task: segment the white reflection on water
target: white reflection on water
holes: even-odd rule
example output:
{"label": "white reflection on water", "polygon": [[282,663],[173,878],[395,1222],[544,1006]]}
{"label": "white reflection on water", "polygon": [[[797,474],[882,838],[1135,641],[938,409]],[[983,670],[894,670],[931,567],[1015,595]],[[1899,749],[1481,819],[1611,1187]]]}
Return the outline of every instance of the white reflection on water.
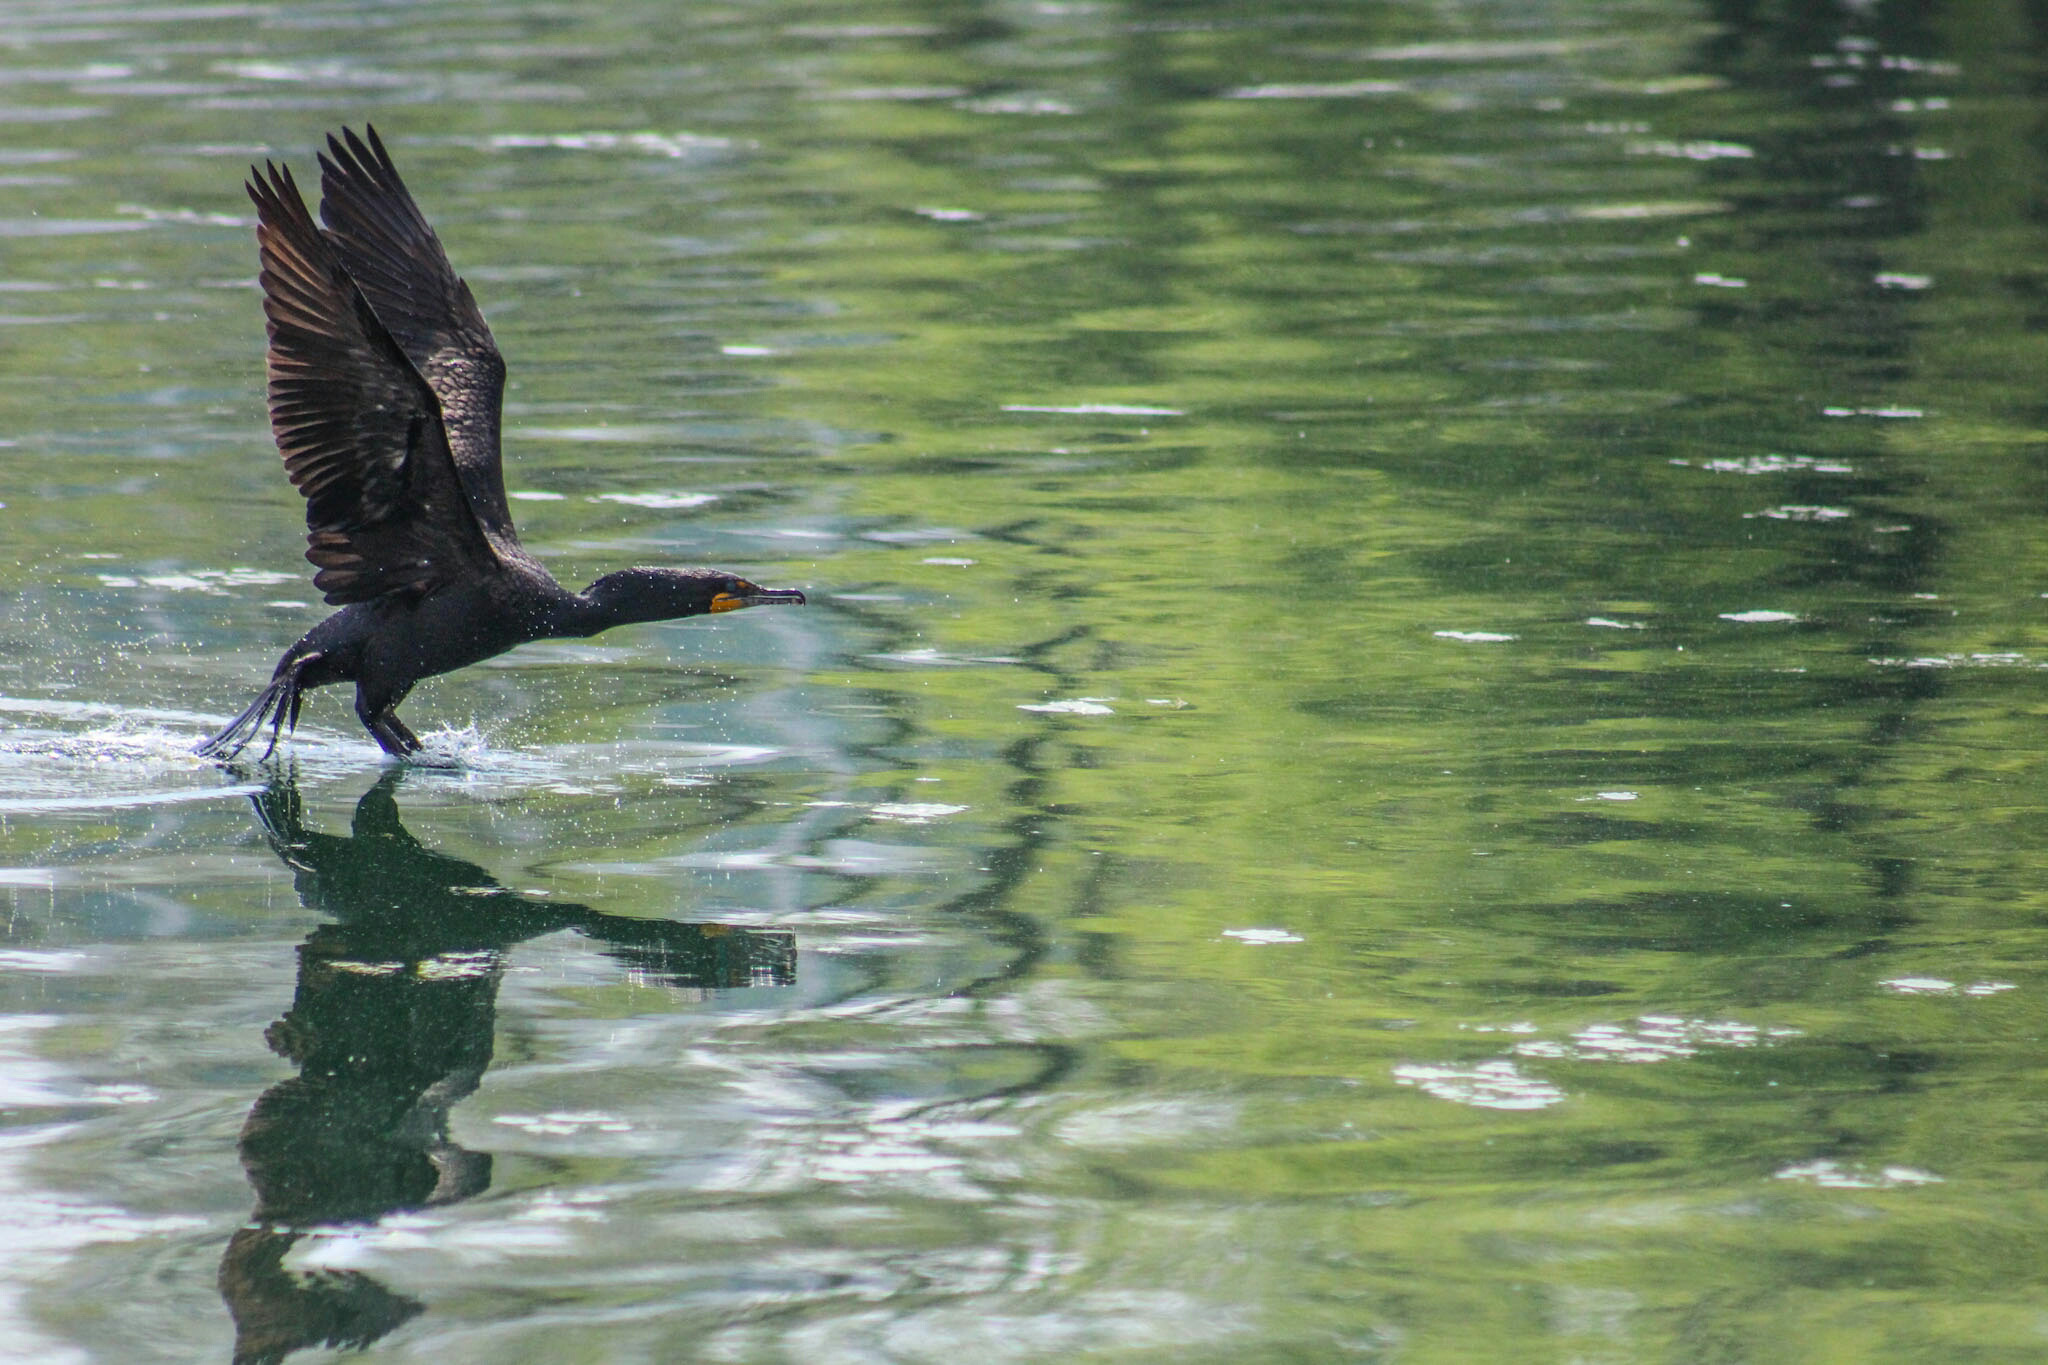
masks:
{"label": "white reflection on water", "polygon": [[1747,476],[1757,476],[1796,472],[1827,474],[1848,474],[1854,472],[1854,466],[1843,460],[1808,456],[1771,453],[1759,456],[1708,459],[1697,462],[1684,458],[1673,458],[1667,463],[1680,467],[1696,467],[1709,472],[1741,474]]}
{"label": "white reflection on water", "polygon": [[517,429],[515,434],[521,438],[539,440],[557,440],[586,443],[634,444],[664,444],[688,441],[700,433],[684,422],[649,422],[557,427],[527,426]]}
{"label": "white reflection on water", "polygon": [[1115,1151],[1154,1147],[1183,1147],[1197,1141],[1227,1140],[1242,1120],[1242,1105],[1231,1101],[1166,1097],[1102,1103],[1059,1120],[1053,1134],[1064,1144],[1094,1150]]}
{"label": "white reflection on water", "polygon": [[66,1022],[62,1016],[34,1014],[0,1015],[0,1108],[65,1108],[84,1105],[147,1103],[156,1097],[146,1087],[127,1085],[112,1088],[92,1085],[60,1065],[36,1054],[35,1035]]}
{"label": "white reflection on water", "polygon": [[928,647],[895,652],[868,654],[866,658],[908,665],[959,667],[978,665],[1011,665],[1025,662],[1020,656],[994,655],[960,655],[946,654],[935,648]]}
{"label": "white reflection on water", "polygon": [[[576,1249],[578,1240],[560,1213],[558,1200],[546,1197],[487,1221],[422,1212],[388,1215],[373,1226],[321,1229],[292,1251],[287,1264],[303,1269],[382,1271],[402,1276],[396,1262],[406,1253],[435,1253],[471,1266],[498,1264],[519,1256],[568,1254]],[[601,1220],[602,1214],[593,1210],[588,1217]]]}
{"label": "white reflection on water", "polygon": [[920,824],[963,812],[970,808],[964,805],[933,802],[897,802],[878,804],[872,807],[870,813],[876,818],[901,823]]}
{"label": "white reflection on water", "polygon": [[983,1179],[1008,1174],[1012,1168],[985,1145],[1016,1139],[1021,1131],[1013,1124],[982,1117],[971,1102],[933,1109],[920,1102],[894,1102],[846,1108],[822,1077],[888,1068],[893,1054],[856,1052],[805,1054],[805,1075],[792,1068],[775,1067],[733,1077],[732,1098],[755,1118],[747,1144],[717,1155],[702,1178],[702,1188],[715,1191],[782,1192],[828,1185],[857,1185],[870,1194],[892,1191],[921,1198],[981,1203],[994,1198]]}
{"label": "white reflection on water", "polygon": [[[1654,1063],[1690,1057],[1706,1047],[1751,1048],[1802,1034],[1799,1029],[1755,1026],[1735,1021],[1711,1021],[1645,1014],[1631,1027],[1609,1024],[1590,1024],[1565,1041],[1533,1040],[1515,1044],[1510,1051],[1517,1057],[1573,1061]],[[1393,1069],[1398,1084],[1416,1086],[1436,1097],[1476,1107],[1515,1110],[1546,1108],[1567,1098],[1563,1090],[1547,1081],[1521,1073],[1513,1059],[1505,1056],[1471,1065],[1403,1063]],[[1524,1023],[1476,1026],[1474,1032],[1535,1033],[1535,1025]]]}
{"label": "white reflection on water", "polygon": [[1867,660],[1870,664],[1882,667],[1902,667],[1918,669],[2029,667],[2041,667],[2019,652],[1979,652],[1969,654],[1955,653],[1908,658],[1894,657],[1874,657]]}
{"label": "white reflection on water", "polygon": [[214,800],[224,797],[247,795],[262,790],[258,783],[210,788],[171,791],[116,793],[62,797],[25,797],[0,799],[0,813],[16,814],[53,813],[61,811],[127,809]]}
{"label": "white reflection on water", "polygon": [[1756,512],[1743,513],[1744,520],[1762,518],[1776,520],[1798,522],[1829,522],[1847,519],[1853,515],[1849,509],[1820,505],[1803,505],[1787,504]]}
{"label": "white reflection on water", "polygon": [[721,153],[733,147],[732,140],[723,137],[679,132],[634,131],[626,132],[591,131],[565,134],[534,134],[504,133],[482,138],[455,137],[446,140],[453,144],[493,149],[551,148],[578,151],[631,151],[674,159],[709,153]]}
{"label": "white reflection on water", "polygon": [[106,574],[96,575],[102,585],[111,588],[151,587],[169,591],[196,591],[225,595],[229,589],[246,586],[269,586],[300,581],[298,574],[237,567],[225,570],[198,570],[188,573],[133,576]]}
{"label": "white reflection on water", "polygon": [[0,218],[0,238],[20,238],[91,235],[139,231],[151,226],[148,222],[125,219]]}
{"label": "white reflection on water", "polygon": [[630,1122],[607,1113],[595,1111],[585,1112],[550,1111],[541,1115],[501,1114],[493,1117],[493,1123],[514,1127],[531,1135],[544,1136],[570,1135],[587,1131],[608,1132],[631,1132],[633,1127]]}
{"label": "white reflection on water", "polygon": [[1306,942],[1303,937],[1279,928],[1223,929],[1221,936],[1255,946]]}
{"label": "white reflection on water", "polygon": [[1034,704],[1019,704],[1017,709],[1033,712],[1053,714],[1104,715],[1114,714],[1113,708],[1104,703],[1115,698],[1097,698],[1083,697],[1079,698],[1057,700]]}
{"label": "white reflection on water", "polygon": [[24,1302],[37,1280],[80,1250],[95,1244],[133,1242],[195,1232],[208,1228],[208,1219],[190,1215],[142,1216],[123,1209],[48,1190],[41,1174],[32,1172],[41,1148],[77,1135],[84,1125],[65,1123],[0,1133],[0,1202],[7,1210],[0,1222],[0,1333],[10,1360],[34,1360],[45,1365],[89,1359],[86,1353],[45,1337]]}
{"label": "white reflection on water", "polygon": [[1417,1087],[1435,1097],[1475,1107],[1505,1110],[1531,1110],[1549,1107],[1565,1100],[1565,1091],[1547,1081],[1522,1074],[1512,1060],[1502,1058],[1467,1066],[1425,1063],[1401,1063],[1392,1068],[1395,1080],[1400,1085]]}
{"label": "white reflection on water", "polygon": [[1026,93],[1017,93],[958,101],[954,106],[972,113],[1035,116],[1071,116],[1078,111],[1072,103],[1050,96]]}
{"label": "white reflection on water", "polygon": [[1742,144],[1704,140],[1680,142],[1671,140],[1650,140],[1627,143],[1625,147],[1626,154],[1655,156],[1698,161],[1753,158],[1755,154],[1752,148]]}
{"label": "white reflection on water", "polygon": [[1705,1047],[1752,1048],[1780,1038],[1800,1036],[1801,1030],[1789,1028],[1766,1028],[1734,1021],[1711,1021],[1656,1015],[1641,1016],[1632,1028],[1611,1024],[1594,1024],[1581,1029],[1564,1042],[1536,1040],[1515,1045],[1513,1051],[1520,1056],[1589,1061],[1637,1063],[1657,1062],[1692,1056]]}
{"label": "white reflection on water", "polygon": [[[123,203],[116,206],[116,212],[135,216],[145,223],[172,223],[184,225],[227,227],[253,227],[253,215],[199,211],[183,208],[160,208],[144,205]],[[237,282],[237,287],[244,287],[244,282]]]}
{"label": "white reflection on water", "polygon": [[1277,83],[1240,87],[1226,92],[1223,98],[1243,100],[1270,99],[1339,99],[1384,96],[1404,93],[1409,87],[1405,82],[1365,79],[1344,82],[1308,83]]}
{"label": "white reflection on water", "polygon": [[657,510],[673,510],[699,507],[718,501],[719,494],[700,492],[646,492],[642,493],[613,493],[594,495],[590,501],[609,502]]}
{"label": "white reflection on water", "polygon": [[1184,410],[1166,407],[1111,403],[1081,403],[1064,405],[1003,404],[1001,410],[1006,412],[1078,415],[1173,416],[1185,415]]}
{"label": "white reflection on water", "polygon": [[1787,1166],[1776,1172],[1773,1179],[1807,1182],[1825,1188],[1888,1189],[1944,1183],[1944,1178],[1921,1169],[1900,1165],[1891,1165],[1875,1168],[1859,1165],[1846,1165],[1832,1160],[1820,1159]]}
{"label": "white reflection on water", "polygon": [[[1078,1291],[1049,1307],[1043,1299],[1026,1298],[1008,1267],[992,1259],[970,1276],[955,1258],[923,1257],[903,1269],[884,1296],[893,1297],[915,1288],[919,1298],[929,1300],[936,1291],[955,1296],[908,1312],[895,1306],[805,1323],[762,1341],[744,1328],[729,1333],[736,1354],[720,1354],[723,1359],[1044,1361],[1078,1358],[1088,1353],[1135,1353],[1158,1359],[1213,1357],[1228,1339],[1253,1329],[1244,1311],[1221,1306],[1210,1296],[1174,1291]],[[1001,1291],[1018,1306],[1014,1312],[990,1311],[986,1305]]]}
{"label": "white reflection on water", "polygon": [[2017,989],[2016,983],[1992,980],[1978,981],[1962,987],[1951,981],[1937,977],[1907,976],[1879,981],[1878,986],[1897,995],[1950,995],[1959,993],[1966,996],[1980,997],[2000,994]]}
{"label": "white reflection on water", "polygon": [[[62,973],[74,971],[85,964],[88,959],[85,953],[73,951],[39,951],[19,949],[15,950],[0,950],[0,972],[19,971],[46,973]],[[31,869],[27,871],[40,874],[43,880],[37,882],[9,881],[6,874],[15,869],[0,869],[0,885],[54,885],[54,877],[45,869]]]}

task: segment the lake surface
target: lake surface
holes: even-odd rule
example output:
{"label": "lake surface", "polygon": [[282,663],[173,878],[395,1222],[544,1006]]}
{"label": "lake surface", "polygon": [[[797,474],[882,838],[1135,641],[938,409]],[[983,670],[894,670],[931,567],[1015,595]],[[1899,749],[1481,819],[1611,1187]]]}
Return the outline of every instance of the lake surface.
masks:
{"label": "lake surface", "polygon": [[[653,1361],[2007,1361],[2047,1359],[2048,764],[2048,243],[2043,31],[2025,8],[1905,5],[997,3],[63,5],[0,8],[0,1330],[20,1361]],[[279,761],[226,772],[189,756],[321,614],[264,412],[247,163],[311,160],[328,130],[375,121],[508,355],[508,482],[527,543],[571,583],[632,562],[719,564],[812,602],[534,647],[421,687],[402,711],[442,766],[389,765],[334,691],[316,694]]]}

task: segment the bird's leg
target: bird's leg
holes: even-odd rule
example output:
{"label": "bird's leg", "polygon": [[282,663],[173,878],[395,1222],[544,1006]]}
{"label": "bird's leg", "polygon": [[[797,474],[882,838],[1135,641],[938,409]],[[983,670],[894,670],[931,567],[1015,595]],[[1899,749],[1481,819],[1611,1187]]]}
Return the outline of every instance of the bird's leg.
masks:
{"label": "bird's leg", "polygon": [[308,667],[322,659],[323,655],[317,652],[304,655],[292,661],[289,667],[275,679],[273,685],[281,688],[271,720],[271,734],[263,758],[268,759],[275,750],[283,734],[294,733],[303,700],[301,676]]}
{"label": "bird's leg", "polygon": [[231,761],[237,758],[267,717],[268,708],[276,699],[277,685],[274,681],[239,715],[225,727],[195,748],[198,755]]}
{"label": "bird's leg", "polygon": [[387,712],[369,721],[368,726],[372,735],[386,752],[398,757],[406,757],[419,751],[421,747],[417,739]]}
{"label": "bird's leg", "polygon": [[271,736],[261,759],[270,758],[284,732],[294,730],[303,698],[302,673],[325,656],[315,652],[295,657],[290,653],[280,662],[270,682],[254,702],[230,724],[195,749],[201,755],[232,760],[260,733],[266,722],[270,722]]}
{"label": "bird's leg", "polygon": [[395,715],[395,708],[385,711],[383,718],[387,726],[406,747],[408,752],[415,752],[421,749],[421,743],[413,732]]}
{"label": "bird's leg", "polygon": [[264,752],[259,761],[266,760],[271,757],[280,741],[284,722],[290,709],[290,701],[281,695],[271,715],[270,736]]}
{"label": "bird's leg", "polygon": [[[306,669],[324,656],[318,653],[310,653],[291,660],[287,666],[282,666],[272,682],[271,691],[275,693],[274,708],[271,713],[270,737],[260,761],[269,760],[284,733],[294,732],[303,697],[300,677]],[[264,721],[260,714],[250,735],[251,739]]]}
{"label": "bird's leg", "polygon": [[295,721],[300,702],[300,693],[297,687],[298,674],[303,664],[294,665],[289,674],[282,680],[282,688],[271,716],[270,737],[262,758],[266,760],[271,757],[280,741],[288,716]]}
{"label": "bird's leg", "polygon": [[371,719],[367,724],[372,735],[386,752],[398,757],[407,757],[419,751],[422,745],[394,716],[387,712]]}
{"label": "bird's leg", "polygon": [[395,717],[396,699],[389,701],[380,709],[373,709],[368,699],[359,687],[356,702],[356,711],[361,722],[386,753],[402,758],[419,751],[421,742]]}

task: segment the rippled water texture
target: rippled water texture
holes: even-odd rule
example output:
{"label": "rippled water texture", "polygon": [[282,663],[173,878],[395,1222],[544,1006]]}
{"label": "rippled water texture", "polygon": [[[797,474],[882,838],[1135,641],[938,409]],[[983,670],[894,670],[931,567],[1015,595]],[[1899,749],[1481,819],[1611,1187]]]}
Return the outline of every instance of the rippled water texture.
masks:
{"label": "rippled water texture", "polygon": [[[973,3],[58,5],[0,4],[0,1353],[28,1362],[529,1361],[1927,1361],[2048,1359],[2041,1270],[2047,679],[2042,32],[2031,10],[1978,5]],[[809,593],[810,603],[536,646],[420,688],[403,708],[437,765],[388,767],[336,693],[316,694],[284,761],[227,773],[190,757],[319,615],[292,494],[266,434],[247,166],[374,119],[481,302],[510,362],[508,486],[528,544],[574,584],[626,563],[711,563]]]}

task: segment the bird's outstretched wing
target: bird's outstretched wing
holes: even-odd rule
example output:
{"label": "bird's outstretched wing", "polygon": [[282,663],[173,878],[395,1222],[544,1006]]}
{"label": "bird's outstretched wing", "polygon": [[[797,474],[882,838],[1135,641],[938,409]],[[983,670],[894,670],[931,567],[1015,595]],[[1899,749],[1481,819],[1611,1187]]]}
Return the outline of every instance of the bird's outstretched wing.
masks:
{"label": "bird's outstretched wing", "polygon": [[440,404],[451,455],[477,518],[492,539],[514,540],[501,468],[500,433],[505,366],[469,287],[455,274],[441,243],[403,183],[373,126],[365,125],[366,140],[347,129],[328,139],[328,151],[319,157],[322,173],[321,220],[343,265],[389,333],[429,385]]}
{"label": "bird's outstretched wing", "polygon": [[382,323],[309,213],[288,170],[271,165],[267,175],[253,170],[247,189],[257,208],[260,275],[268,333],[268,394],[272,429],[289,477],[307,500],[308,558],[317,568],[314,582],[331,605],[364,602],[394,594],[421,594],[457,578],[496,571],[502,566],[460,486],[436,396]]}

